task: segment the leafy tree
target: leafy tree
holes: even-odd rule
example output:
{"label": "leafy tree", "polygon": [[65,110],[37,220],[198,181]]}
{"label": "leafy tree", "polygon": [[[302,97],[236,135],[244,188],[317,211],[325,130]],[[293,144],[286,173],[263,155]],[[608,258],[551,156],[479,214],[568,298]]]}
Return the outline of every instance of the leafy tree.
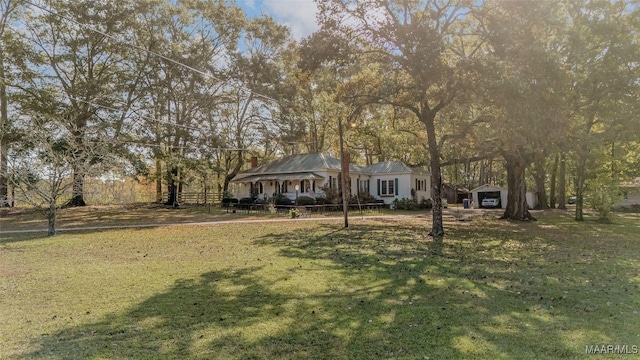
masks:
{"label": "leafy tree", "polygon": [[[116,139],[127,129],[123,127],[137,96],[138,86],[140,82],[139,63],[148,60],[148,54],[143,54],[140,58],[118,40],[135,31],[136,23],[136,3],[131,1],[101,2],[70,1],[52,3],[46,8],[42,7],[31,13],[28,26],[32,41],[46,62],[39,69],[41,86],[55,86],[58,90],[56,94],[60,101],[69,105],[63,125],[72,133],[77,148],[84,148],[83,142],[101,141],[105,138]],[[72,195],[69,205],[74,206],[85,205],[83,193],[85,175],[82,171],[83,165],[79,163],[73,177]],[[113,104],[123,104],[116,109]]]}
{"label": "leafy tree", "polygon": [[571,80],[567,91],[570,95],[567,100],[571,110],[570,117],[573,127],[570,141],[575,145],[573,154],[576,160],[575,189],[577,199],[575,220],[583,220],[583,195],[589,178],[595,178],[589,170],[598,168],[597,163],[591,151],[613,143],[618,139],[638,138],[637,117],[633,114],[637,107],[638,88],[640,84],[640,67],[637,60],[640,56],[637,31],[638,21],[638,6],[622,1],[615,2],[592,0],[567,2],[566,9],[570,26],[567,32],[563,53]]}
{"label": "leafy tree", "polygon": [[374,0],[333,0],[318,2],[319,18],[325,30],[333,32],[346,39],[355,39],[358,43],[358,52],[366,55],[368,61],[374,60],[382,65],[384,82],[372,80],[367,84],[352,87],[352,98],[356,102],[387,104],[410,111],[425,128],[432,176],[433,218],[431,233],[439,243],[444,235],[441,198],[441,174],[440,161],[443,135],[439,133],[438,125],[447,120],[442,116],[443,110],[452,104],[465,88],[465,76],[469,75],[470,61],[478,47],[467,33],[463,24],[467,21],[468,9],[473,3],[469,1],[388,1],[382,2]]}
{"label": "leafy tree", "polygon": [[[532,220],[526,200],[526,182],[525,171],[531,163],[541,163],[566,132],[563,128],[567,123],[564,119],[564,98],[557,92],[565,85],[561,62],[557,54],[562,26],[559,8],[556,3],[540,2],[504,2],[496,1],[484,3],[477,13],[488,47],[486,82],[487,96],[494,109],[486,115],[492,117],[491,130],[499,151],[506,162],[508,192],[508,199],[503,218],[514,220]],[[539,167],[538,185],[544,189],[544,166]]]}
{"label": "leafy tree", "polygon": [[29,52],[27,43],[22,35],[15,27],[16,21],[21,17],[24,10],[21,1],[13,0],[0,0],[0,207],[10,206],[8,190],[8,156],[10,144],[18,139],[10,123],[10,112],[15,107],[10,104],[10,96],[15,98],[15,94],[9,89],[18,89],[25,79],[32,75],[27,66],[28,58],[34,55]]}

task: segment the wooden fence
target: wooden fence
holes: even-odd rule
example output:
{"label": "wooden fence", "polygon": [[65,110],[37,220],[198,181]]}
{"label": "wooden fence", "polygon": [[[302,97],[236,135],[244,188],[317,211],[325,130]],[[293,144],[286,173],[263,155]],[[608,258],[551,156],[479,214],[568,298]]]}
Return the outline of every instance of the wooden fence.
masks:
{"label": "wooden fence", "polygon": [[[205,194],[200,192],[183,192],[178,194],[178,202],[182,204],[199,205],[205,205],[209,204],[220,203],[222,198],[222,194],[214,193],[209,193]],[[168,198],[168,193],[163,191],[162,198],[162,203],[167,202]]]}

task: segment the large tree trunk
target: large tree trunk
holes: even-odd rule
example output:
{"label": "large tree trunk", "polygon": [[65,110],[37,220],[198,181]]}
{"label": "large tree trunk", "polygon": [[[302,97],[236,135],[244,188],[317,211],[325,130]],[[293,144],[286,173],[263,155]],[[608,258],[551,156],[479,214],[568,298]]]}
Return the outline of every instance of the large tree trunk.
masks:
{"label": "large tree trunk", "polygon": [[76,168],[73,173],[72,197],[66,204],[67,207],[71,207],[86,206],[86,203],[84,199],[84,190],[85,174],[81,170]]}
{"label": "large tree trunk", "polygon": [[162,200],[162,184],[163,180],[162,171],[162,164],[160,160],[156,158],[156,202],[161,204]]}
{"label": "large tree trunk", "polygon": [[441,185],[442,178],[441,177],[440,150],[436,138],[434,121],[435,123],[435,113],[427,113],[422,120],[426,127],[430,158],[431,176],[431,185],[433,205],[432,210],[432,228],[429,234],[433,236],[435,243],[442,243],[445,234],[443,224]]}
{"label": "large tree trunk", "polygon": [[57,211],[56,204],[56,200],[54,197],[54,199],[50,201],[49,206],[46,213],[48,222],[48,236],[55,236],[56,234],[56,221]]}
{"label": "large tree trunk", "polygon": [[535,208],[545,210],[543,209],[548,209],[545,184],[546,175],[545,166],[546,161],[543,159],[535,163],[535,167],[534,178],[536,184],[536,188],[537,204]]}
{"label": "large tree trunk", "polygon": [[508,187],[508,199],[505,211],[501,219],[522,221],[535,220],[529,211],[526,199],[526,186],[525,175],[526,163],[518,156],[509,155],[505,156],[507,173]]}
{"label": "large tree trunk", "polygon": [[7,155],[8,149],[8,137],[5,132],[8,130],[8,102],[6,90],[4,70],[4,59],[3,52],[0,50],[0,207],[10,206],[10,202],[8,196],[8,159]]}
{"label": "large tree trunk", "polygon": [[575,216],[575,220],[580,221],[584,221],[583,208],[583,201],[586,169],[586,156],[582,155],[578,160],[577,169],[577,173],[575,186],[576,206]]}
{"label": "large tree trunk", "polygon": [[555,209],[557,200],[556,197],[556,181],[559,159],[559,155],[555,155],[554,162],[552,167],[550,183],[550,197],[549,201],[551,209]]}
{"label": "large tree trunk", "polygon": [[560,157],[560,163],[558,187],[558,209],[566,210],[566,203],[565,205],[566,197],[566,161],[565,154],[561,152]]}
{"label": "large tree trunk", "polygon": [[167,175],[168,175],[167,181],[168,185],[167,187],[168,193],[168,197],[167,201],[164,205],[174,206],[178,206],[178,198],[177,194],[178,186],[177,188],[178,172],[178,167],[173,166]]}

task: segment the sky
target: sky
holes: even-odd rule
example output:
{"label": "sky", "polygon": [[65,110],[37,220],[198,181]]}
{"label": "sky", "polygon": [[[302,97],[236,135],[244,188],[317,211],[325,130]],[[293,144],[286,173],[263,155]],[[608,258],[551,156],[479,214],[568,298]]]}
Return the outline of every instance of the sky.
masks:
{"label": "sky", "polygon": [[299,40],[313,33],[318,27],[316,23],[316,6],[313,0],[236,0],[237,4],[243,8],[250,17],[254,17],[264,13],[270,16],[280,23],[288,26],[291,30],[292,35],[295,39]]}

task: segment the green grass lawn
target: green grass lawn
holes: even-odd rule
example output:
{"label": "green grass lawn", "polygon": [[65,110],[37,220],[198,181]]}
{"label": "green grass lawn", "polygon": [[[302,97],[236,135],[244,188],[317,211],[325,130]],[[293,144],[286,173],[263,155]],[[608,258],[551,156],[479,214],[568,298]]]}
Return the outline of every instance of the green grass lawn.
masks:
{"label": "green grass lawn", "polygon": [[[120,226],[153,225],[222,221],[242,219],[280,219],[289,217],[287,210],[280,209],[277,214],[272,214],[268,211],[254,211],[238,210],[234,214],[231,209],[222,208],[218,205],[210,206],[186,206],[176,209],[156,204],[139,204],[133,205],[93,206],[59,209],[57,215],[57,229],[63,229],[93,226]],[[32,230],[47,231],[47,219],[42,213],[32,209],[22,208],[0,209],[0,233],[4,231],[11,231]],[[388,209],[376,210],[363,209],[362,211],[353,210],[350,212],[351,216],[371,216],[426,213],[426,210],[420,211],[393,211]],[[320,212],[312,212],[311,217],[323,218],[343,216],[340,211]]]}
{"label": "green grass lawn", "polygon": [[[65,232],[50,239],[41,234],[0,234],[0,358],[5,359],[310,359],[583,359],[586,345],[640,345],[640,217],[634,215],[617,216],[613,225],[574,222],[569,215],[538,214],[539,222],[514,223],[479,217],[469,222],[449,222],[442,255],[433,256],[427,230],[429,218],[353,219],[349,230],[341,229],[341,221],[224,224],[216,226],[181,226],[132,230]],[[621,358],[612,354],[594,358]]]}

